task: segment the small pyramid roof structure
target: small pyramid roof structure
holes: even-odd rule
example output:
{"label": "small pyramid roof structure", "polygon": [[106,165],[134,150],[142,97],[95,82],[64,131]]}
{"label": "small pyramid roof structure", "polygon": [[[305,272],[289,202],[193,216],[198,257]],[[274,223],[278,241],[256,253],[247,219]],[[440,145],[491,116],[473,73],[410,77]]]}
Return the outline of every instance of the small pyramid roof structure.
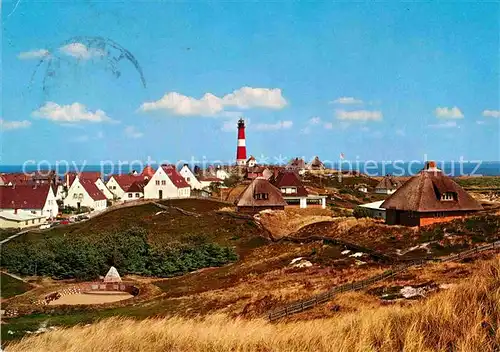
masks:
{"label": "small pyramid roof structure", "polygon": [[111,283],[118,282],[122,282],[121,278],[117,270],[114,266],[111,266],[108,272],[104,278],[104,282]]}

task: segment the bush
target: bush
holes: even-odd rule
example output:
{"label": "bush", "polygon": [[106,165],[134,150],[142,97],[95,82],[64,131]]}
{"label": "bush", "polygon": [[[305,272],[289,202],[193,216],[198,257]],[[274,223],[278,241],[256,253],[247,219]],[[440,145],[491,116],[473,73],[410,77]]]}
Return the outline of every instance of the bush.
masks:
{"label": "bush", "polygon": [[121,233],[105,233],[96,241],[81,238],[77,236],[67,237],[56,237],[34,242],[25,242],[15,241],[7,243],[2,250],[1,265],[10,271],[23,275],[35,275],[50,276],[57,279],[75,278],[81,280],[91,280],[106,272],[110,266],[115,266],[120,273],[127,274],[152,275],[162,277],[178,275],[209,266],[220,266],[237,259],[237,255],[232,248],[201,241],[193,241],[184,245],[174,243],[166,248],[155,248],[148,245],[146,232],[141,229],[130,229]]}
{"label": "bush", "polygon": [[353,211],[353,216],[357,218],[373,217],[372,216],[372,214],[369,209],[363,207],[357,206],[356,206]]}

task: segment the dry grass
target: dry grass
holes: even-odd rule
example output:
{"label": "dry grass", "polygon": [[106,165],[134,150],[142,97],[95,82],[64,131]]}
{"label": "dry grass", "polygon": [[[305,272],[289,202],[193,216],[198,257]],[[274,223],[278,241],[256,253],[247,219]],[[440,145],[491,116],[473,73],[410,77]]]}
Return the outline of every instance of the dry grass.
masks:
{"label": "dry grass", "polygon": [[470,279],[456,287],[437,294],[425,301],[405,308],[393,306],[340,315],[332,318],[271,324],[262,319],[231,319],[224,315],[212,315],[204,318],[188,319],[177,317],[136,321],[128,319],[112,318],[87,327],[80,326],[27,338],[18,343],[8,346],[7,351],[207,351],[404,351],[408,352],[437,351],[490,352],[500,349],[500,255],[487,263]]}
{"label": "dry grass", "polygon": [[294,208],[287,208],[283,211],[280,210],[276,211],[262,212],[260,215],[260,221],[265,228],[272,234],[274,238],[280,238],[289,235],[303,227],[314,223],[334,220],[332,211],[327,209],[309,208],[304,209]]}

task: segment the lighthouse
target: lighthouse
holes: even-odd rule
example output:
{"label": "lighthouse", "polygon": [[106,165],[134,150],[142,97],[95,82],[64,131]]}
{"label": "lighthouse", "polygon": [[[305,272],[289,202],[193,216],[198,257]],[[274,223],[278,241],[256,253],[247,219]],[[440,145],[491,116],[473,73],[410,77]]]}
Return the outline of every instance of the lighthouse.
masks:
{"label": "lighthouse", "polygon": [[236,164],[239,166],[245,166],[246,164],[246,153],[245,132],[245,125],[244,121],[241,117],[238,122],[238,139],[237,143]]}

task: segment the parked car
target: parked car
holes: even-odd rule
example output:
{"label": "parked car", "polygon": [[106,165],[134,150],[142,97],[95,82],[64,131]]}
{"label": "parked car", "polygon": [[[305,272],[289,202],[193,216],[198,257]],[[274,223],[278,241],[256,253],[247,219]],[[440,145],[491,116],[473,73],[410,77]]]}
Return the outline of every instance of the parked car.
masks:
{"label": "parked car", "polygon": [[48,229],[53,225],[49,224],[44,224],[40,225],[39,229]]}
{"label": "parked car", "polygon": [[77,217],[77,221],[82,221],[91,219],[90,218],[90,217],[86,215],[81,215]]}
{"label": "parked car", "polygon": [[66,225],[70,223],[71,222],[67,219],[60,221],[61,226],[62,225]]}

